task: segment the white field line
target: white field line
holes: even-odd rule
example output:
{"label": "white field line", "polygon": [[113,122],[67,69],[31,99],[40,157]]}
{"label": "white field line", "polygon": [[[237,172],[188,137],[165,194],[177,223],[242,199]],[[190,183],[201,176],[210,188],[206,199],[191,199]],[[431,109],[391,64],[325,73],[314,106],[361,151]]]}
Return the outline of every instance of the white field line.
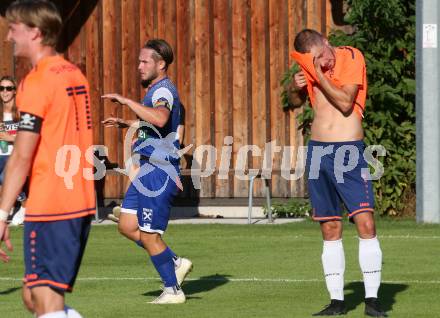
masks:
{"label": "white field line", "polygon": [[430,236],[423,236],[411,235],[407,234],[409,235],[378,235],[378,238],[381,239],[381,238],[386,239],[440,239],[440,236],[434,236],[436,235]]}
{"label": "white field line", "polygon": [[[421,240],[425,239],[429,240],[434,239],[440,239],[440,236],[433,235],[429,236],[425,236],[409,235],[411,234],[405,235],[382,235],[378,234],[378,239],[414,239]],[[295,235],[297,236],[292,236],[289,238],[298,239],[321,239],[318,237],[307,236],[299,235]],[[356,236],[352,236],[352,238],[359,238]]]}
{"label": "white field line", "polygon": [[[322,279],[296,279],[274,278],[225,278],[220,277],[218,278],[212,277],[214,278],[188,278],[184,281],[210,281],[233,282],[262,282],[285,283],[320,283],[325,281]],[[146,277],[81,277],[76,280],[81,281],[160,281],[160,278]],[[400,280],[385,280],[381,283],[398,284],[440,284],[440,280],[406,280],[408,281]],[[22,278],[0,277],[0,281],[22,281]],[[354,282],[363,282],[359,280],[354,280],[352,281],[347,281],[347,283]]]}

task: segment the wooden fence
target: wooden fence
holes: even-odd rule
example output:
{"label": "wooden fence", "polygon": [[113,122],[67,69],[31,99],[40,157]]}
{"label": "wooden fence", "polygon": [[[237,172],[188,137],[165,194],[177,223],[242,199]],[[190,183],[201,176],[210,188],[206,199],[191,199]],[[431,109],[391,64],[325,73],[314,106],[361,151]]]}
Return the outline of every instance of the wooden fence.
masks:
{"label": "wooden fence", "polygon": [[[219,149],[216,160],[219,168],[220,150],[227,136],[233,136],[231,168],[235,166],[238,150],[244,145],[256,145],[263,150],[267,142],[277,140],[277,146],[297,146],[303,144],[296,117],[300,110],[284,111],[280,108],[281,78],[291,62],[289,53],[293,48],[293,40],[298,31],[307,27],[326,33],[335,25],[336,17],[341,15],[342,1],[328,0],[108,0],[61,1],[63,14],[67,19],[60,47],[67,57],[85,72],[91,84],[91,98],[93,103],[94,139],[96,144],[102,144],[108,147],[110,161],[122,163],[122,147],[124,132],[116,129],[103,128],[100,122],[110,116],[135,117],[127,108],[117,106],[100,98],[103,93],[116,92],[137,100],[142,96],[137,70],[139,48],[147,39],[157,37],[166,39],[175,50],[175,62],[170,66],[169,75],[177,85],[181,99],[186,108],[184,145],[194,144],[190,154],[200,145],[211,145]],[[197,194],[201,197],[245,197],[248,193],[248,182],[239,180],[231,172],[228,179],[219,179],[216,172],[213,176],[202,179],[202,186]],[[14,61],[12,44],[0,40],[0,74],[13,74],[20,79],[29,69],[29,65],[19,59]],[[272,195],[276,197],[304,196],[303,181],[287,181],[278,174],[272,176]],[[122,176],[106,176],[104,194],[106,198],[119,198],[124,194],[125,184]],[[263,155],[249,157],[248,168],[262,168]],[[283,151],[274,154],[273,169],[279,169]],[[3,19],[0,23],[0,37],[5,39],[7,31],[7,23]],[[254,195],[263,196],[261,185],[257,181]],[[186,191],[183,195],[196,195],[191,191]]]}

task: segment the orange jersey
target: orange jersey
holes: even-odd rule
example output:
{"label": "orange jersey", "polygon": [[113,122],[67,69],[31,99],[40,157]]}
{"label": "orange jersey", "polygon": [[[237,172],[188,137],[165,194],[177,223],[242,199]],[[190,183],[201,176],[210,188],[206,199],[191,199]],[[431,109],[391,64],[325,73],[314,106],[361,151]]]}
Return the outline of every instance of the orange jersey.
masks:
{"label": "orange jersey", "polygon": [[[335,86],[340,87],[349,84],[354,84],[358,85],[358,92],[354,101],[354,110],[362,116],[365,106],[367,91],[367,82],[365,61],[361,52],[355,48],[347,46],[340,47],[335,47],[336,62],[335,66],[331,71],[327,71],[325,74],[332,82]],[[307,88],[312,106],[315,104],[315,97],[313,91],[313,86],[319,84],[313,62],[313,57],[311,53],[302,54],[294,51],[290,54],[300,66],[305,75],[307,82]]]}
{"label": "orange jersey", "polygon": [[[22,117],[19,130],[30,130],[25,127],[32,127],[38,121],[40,138],[33,160],[30,173],[29,197],[26,207],[25,221],[50,221],[71,219],[94,214],[96,209],[95,193],[93,180],[86,180],[83,176],[84,169],[91,169],[93,165],[85,160],[85,153],[93,143],[92,127],[88,81],[77,67],[59,56],[52,56],[41,59],[20,84],[17,93],[17,105]],[[77,171],[71,178],[72,183],[68,183],[60,171],[68,171],[71,166]],[[70,153],[64,150],[63,145],[77,150]]]}

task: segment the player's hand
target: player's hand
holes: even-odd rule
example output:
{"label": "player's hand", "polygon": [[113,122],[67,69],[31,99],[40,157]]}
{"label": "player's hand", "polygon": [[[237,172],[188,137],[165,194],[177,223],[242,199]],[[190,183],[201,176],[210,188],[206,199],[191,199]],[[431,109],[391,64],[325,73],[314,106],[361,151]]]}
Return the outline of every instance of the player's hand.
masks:
{"label": "player's hand", "polygon": [[0,131],[0,140],[4,140],[7,141],[11,138],[10,137],[9,133],[2,131]]}
{"label": "player's hand", "polygon": [[294,82],[293,82],[295,89],[299,90],[303,88],[307,85],[306,78],[303,71],[299,71],[301,72],[297,72],[294,76]]}
{"label": "player's hand", "polygon": [[102,121],[102,124],[106,127],[112,127],[123,128],[128,127],[128,125],[126,121],[124,119],[115,117],[109,117]]}
{"label": "player's hand", "polygon": [[3,242],[4,242],[6,247],[9,251],[13,251],[13,247],[11,241],[10,242],[9,228],[6,222],[4,221],[0,221],[0,259],[5,263],[9,261],[9,257],[6,252],[2,249],[1,244]]}
{"label": "player's hand", "polygon": [[124,97],[119,94],[112,93],[110,94],[106,94],[101,96],[101,98],[106,99],[110,99],[112,102],[117,103],[121,105],[126,105],[128,102],[130,100]]}
{"label": "player's hand", "polygon": [[317,74],[321,74],[323,73],[322,70],[321,62],[320,58],[314,57],[313,58],[313,62],[315,70]]}

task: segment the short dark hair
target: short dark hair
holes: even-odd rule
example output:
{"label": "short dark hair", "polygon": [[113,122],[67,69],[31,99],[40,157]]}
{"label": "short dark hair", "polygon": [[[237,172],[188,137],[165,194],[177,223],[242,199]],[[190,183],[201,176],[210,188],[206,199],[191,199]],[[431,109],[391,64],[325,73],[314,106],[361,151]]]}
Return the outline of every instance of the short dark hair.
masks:
{"label": "short dark hair", "polygon": [[42,35],[42,44],[48,46],[55,47],[58,41],[59,34],[62,26],[62,18],[57,8],[52,2],[44,0],[16,0],[8,7],[5,16],[9,23],[22,23],[32,28],[36,27],[39,29]]}
{"label": "short dark hair", "polygon": [[162,60],[166,63],[165,68],[165,70],[167,70],[169,65],[172,64],[174,58],[173,51],[171,47],[165,40],[161,39],[151,39],[145,43],[144,48],[153,50],[155,53],[152,57],[156,62],[160,60]]}
{"label": "short dark hair", "polygon": [[304,29],[296,35],[294,42],[294,47],[297,52],[302,53],[309,53],[310,51],[313,46],[320,46],[322,45],[325,38],[322,34],[314,30],[310,29]]}

